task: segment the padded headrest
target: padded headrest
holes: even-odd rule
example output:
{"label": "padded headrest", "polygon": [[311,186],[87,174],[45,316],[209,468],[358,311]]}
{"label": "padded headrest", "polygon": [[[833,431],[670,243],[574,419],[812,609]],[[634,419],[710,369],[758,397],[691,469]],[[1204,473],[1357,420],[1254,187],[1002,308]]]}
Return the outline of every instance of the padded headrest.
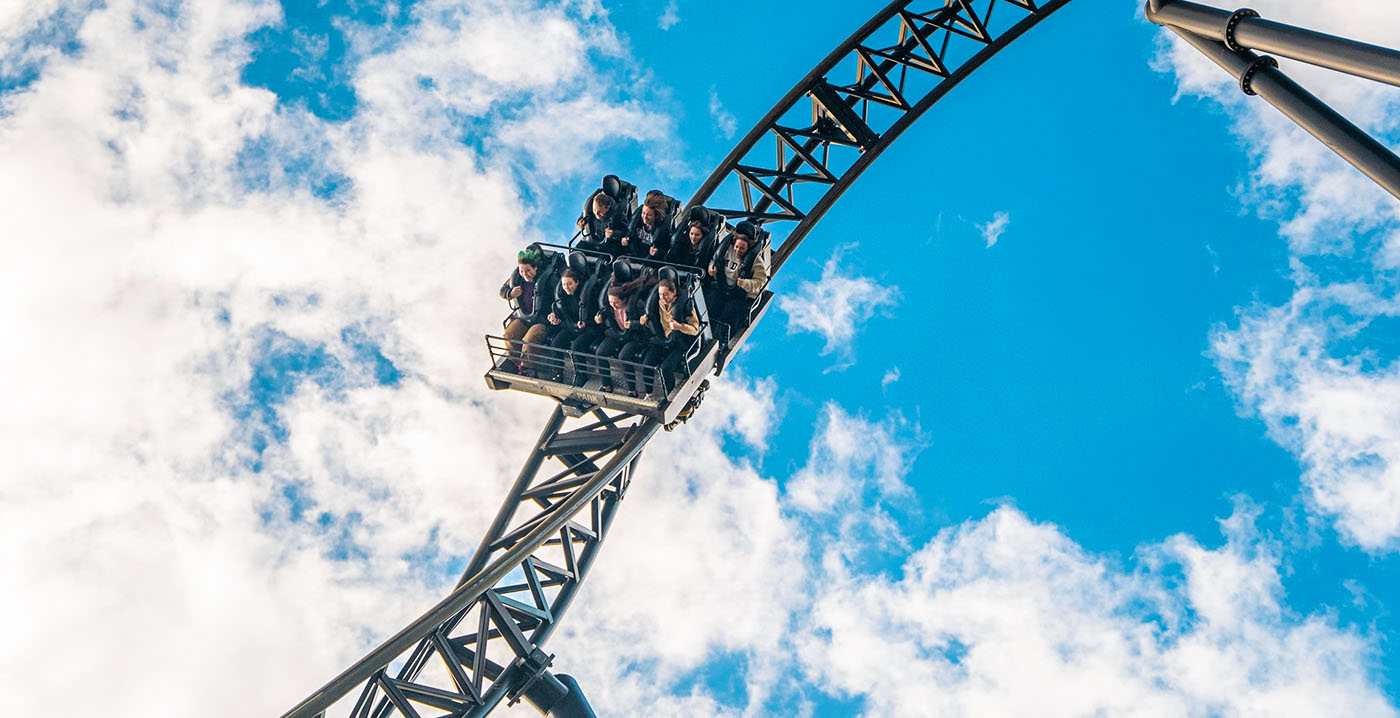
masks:
{"label": "padded headrest", "polygon": [[602,190],[616,200],[622,200],[622,182],[616,175],[608,175],[603,178],[602,185]]}
{"label": "padded headrest", "polygon": [[614,261],[612,267],[614,280],[618,282],[627,282],[632,280],[636,275],[634,268],[626,259],[619,258]]}
{"label": "padded headrest", "polygon": [[572,251],[568,257],[568,266],[576,272],[585,275],[591,274],[589,258],[581,252],[577,251]]}
{"label": "padded headrest", "polygon": [[658,275],[659,280],[664,280],[668,279],[679,286],[680,282],[679,274],[675,268],[670,266],[665,266],[660,269]]}

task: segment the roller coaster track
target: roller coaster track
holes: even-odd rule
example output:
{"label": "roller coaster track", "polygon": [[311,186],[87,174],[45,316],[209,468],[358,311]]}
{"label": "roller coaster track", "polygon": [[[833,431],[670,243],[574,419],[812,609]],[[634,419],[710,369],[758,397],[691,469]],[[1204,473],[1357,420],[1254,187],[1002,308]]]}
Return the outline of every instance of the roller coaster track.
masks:
{"label": "roller coaster track", "polygon": [[[572,679],[549,672],[552,659],[543,649],[591,568],[630,483],[640,452],[661,426],[655,419],[600,408],[574,419],[556,407],[454,591],[282,717],[319,718],[333,709],[352,718],[420,717],[426,708],[454,718],[480,718],[501,703],[525,699],[550,716],[591,716]],[[752,128],[698,189],[686,206],[702,204],[729,217],[762,223],[772,234],[775,274],[825,213],[867,167],[913,123],[979,67],[1070,0],[905,0],[890,3],[821,61]],[[1237,42],[1236,31],[1264,32],[1250,17],[1187,3],[1152,0],[1146,12],[1150,20],[1169,26],[1240,78],[1246,93],[1263,81],[1278,84],[1278,72]],[[1400,193],[1400,160],[1347,122],[1322,114],[1310,117],[1316,128],[1293,118],[1393,193]],[[1345,49],[1368,48],[1393,73],[1371,78],[1393,83],[1400,75],[1400,53],[1353,43]],[[1353,156],[1328,131],[1337,131],[1379,156]],[[1331,67],[1320,56],[1302,60]],[[1167,12],[1185,13],[1173,21]]]}

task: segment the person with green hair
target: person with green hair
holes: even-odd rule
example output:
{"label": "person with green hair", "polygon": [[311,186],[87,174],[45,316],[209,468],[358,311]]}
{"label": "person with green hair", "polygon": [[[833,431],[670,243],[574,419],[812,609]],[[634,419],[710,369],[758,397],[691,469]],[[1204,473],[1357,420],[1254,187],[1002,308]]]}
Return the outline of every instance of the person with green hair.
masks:
{"label": "person with green hair", "polygon": [[508,355],[521,375],[535,375],[535,367],[530,357],[540,350],[529,345],[543,346],[548,343],[551,327],[547,319],[559,279],[553,265],[539,248],[532,245],[517,254],[517,267],[500,289],[500,296],[512,304],[512,312],[504,328],[503,337],[507,340]]}

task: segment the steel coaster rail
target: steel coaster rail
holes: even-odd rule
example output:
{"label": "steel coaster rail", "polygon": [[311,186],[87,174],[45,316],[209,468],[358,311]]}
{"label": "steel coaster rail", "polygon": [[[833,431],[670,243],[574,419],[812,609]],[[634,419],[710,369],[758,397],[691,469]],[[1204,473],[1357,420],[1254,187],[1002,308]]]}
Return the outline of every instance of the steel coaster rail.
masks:
{"label": "steel coaster rail", "polygon": [[[596,410],[593,423],[562,432],[567,418],[556,408],[454,592],[287,713],[283,718],[318,718],[357,688],[360,692],[350,718],[420,717],[417,706],[429,706],[453,716],[483,717],[502,701],[524,698],[551,716],[591,716],[568,677],[552,675],[542,645],[555,629],[593,561],[630,480],[637,455],[660,426],[655,420]],[[1068,0],[901,0],[887,6],[838,47],[753,128],[685,206],[706,202],[728,179],[739,178],[745,209],[722,210],[726,217],[759,221],[798,219],[797,231],[789,232],[779,257],[787,257],[800,239],[860,173],[909,124],[971,72]],[[741,162],[767,133],[775,133],[780,143],[776,170]],[[799,211],[793,185],[815,181],[829,187],[812,209]],[[812,122],[777,124],[806,95],[813,99]],[[854,58],[856,80],[850,84],[831,84],[826,75]],[[857,148],[862,157],[842,168],[830,161],[843,148]],[[999,31],[991,12],[1002,7],[1014,9],[1013,23]],[[550,456],[566,464],[563,473],[541,478],[541,468]],[[882,120],[872,104],[900,111],[899,121]],[[914,103],[904,97],[921,80],[926,86]],[[403,666],[391,676],[389,664],[401,658]],[[540,554],[550,550],[563,557],[551,561]],[[515,515],[535,503],[522,522]],[[756,190],[762,195],[756,204],[748,195]],[[501,585],[518,574],[517,584]]]}
{"label": "steel coaster rail", "polygon": [[[556,718],[592,718],[572,678],[550,674],[551,657],[542,650],[589,571],[630,481],[639,453],[660,426],[656,420],[600,408],[572,422],[556,407],[453,593],[286,714],[283,718],[318,718],[357,688],[361,691],[350,718],[420,717],[417,705],[435,708],[454,718],[484,716],[502,701],[525,699]],[[862,172],[912,124],[973,71],[1070,0],[900,0],[887,5],[816,66],[751,129],[703,183],[682,211],[701,203],[731,219],[746,219],[787,233],[773,238],[775,252],[770,281],[811,229]],[[1399,197],[1400,166],[1382,146],[1276,71],[1269,63],[1237,43],[1394,84],[1393,51],[1260,20],[1245,10],[1227,16],[1228,25],[1216,27],[1223,12],[1179,0],[1148,0],[1148,18],[1167,25],[1240,79],[1244,91],[1259,93]],[[557,458],[565,467],[554,475],[540,472],[549,458]],[[831,76],[852,66],[855,81],[839,85]],[[391,677],[390,664],[402,658],[402,667]]]}

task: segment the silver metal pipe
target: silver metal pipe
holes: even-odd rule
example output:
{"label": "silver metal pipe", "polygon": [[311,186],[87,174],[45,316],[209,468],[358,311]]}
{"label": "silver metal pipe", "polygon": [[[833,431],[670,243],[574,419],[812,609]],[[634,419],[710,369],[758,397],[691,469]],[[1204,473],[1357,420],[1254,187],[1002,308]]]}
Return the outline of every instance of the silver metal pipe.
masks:
{"label": "silver metal pipe", "polygon": [[1383,145],[1278,70],[1270,58],[1260,56],[1248,50],[1232,51],[1219,41],[1194,34],[1176,27],[1170,27],[1173,31],[1241,82],[1242,89],[1249,94],[1256,94],[1268,102],[1394,196],[1400,200],[1400,158]]}
{"label": "silver metal pipe", "polygon": [[1233,12],[1183,0],[1156,0],[1148,3],[1145,14],[1149,21],[1222,42],[1231,49],[1247,48],[1288,58],[1325,68],[1400,87],[1400,51],[1361,42],[1260,18],[1249,9]]}

